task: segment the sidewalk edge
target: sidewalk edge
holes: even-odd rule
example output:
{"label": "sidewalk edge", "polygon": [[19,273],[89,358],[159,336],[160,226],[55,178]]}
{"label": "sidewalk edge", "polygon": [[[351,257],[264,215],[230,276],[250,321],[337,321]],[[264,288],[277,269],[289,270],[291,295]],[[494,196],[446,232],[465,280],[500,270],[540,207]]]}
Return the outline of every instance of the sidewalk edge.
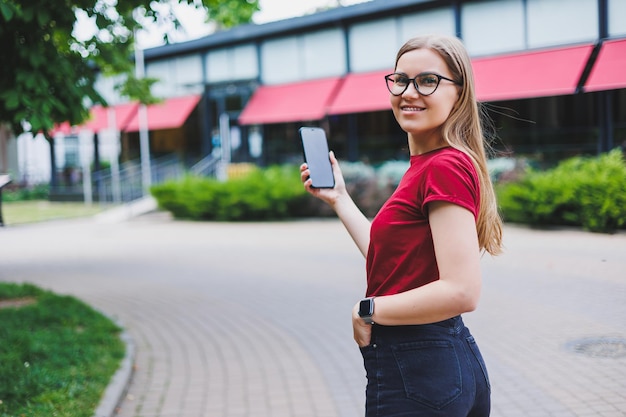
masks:
{"label": "sidewalk edge", "polygon": [[156,210],[159,206],[153,196],[146,196],[129,203],[127,203],[94,216],[95,221],[99,223],[104,223],[106,224],[122,222],[146,213]]}
{"label": "sidewalk edge", "polygon": [[133,374],[135,357],[135,346],[133,340],[124,329],[120,335],[120,339],[124,342],[126,349],[125,356],[122,361],[119,368],[113,376],[103,395],[99,405],[92,417],[113,417],[116,413],[116,409],[126,394],[128,390]]}

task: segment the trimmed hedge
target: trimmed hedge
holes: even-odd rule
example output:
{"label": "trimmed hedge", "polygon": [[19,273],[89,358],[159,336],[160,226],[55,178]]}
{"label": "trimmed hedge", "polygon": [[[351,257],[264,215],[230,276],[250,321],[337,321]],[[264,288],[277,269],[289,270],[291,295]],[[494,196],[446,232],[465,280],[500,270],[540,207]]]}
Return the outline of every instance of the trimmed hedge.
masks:
{"label": "trimmed hedge", "polygon": [[[309,217],[334,217],[334,212],[326,203],[308,194],[302,185],[298,166],[284,165],[261,169],[253,166],[244,174],[223,182],[211,178],[188,176],[181,180],[172,181],[153,186],[150,191],[157,201],[160,208],[169,211],[176,219],[227,221],[245,221],[276,220]],[[374,216],[391,193],[399,181],[401,174],[408,166],[407,162],[391,163],[382,166],[377,170],[361,162],[340,162],[348,190],[356,203],[367,216]]]}
{"label": "trimmed hedge", "polygon": [[[553,169],[541,172],[531,168],[516,181],[496,183],[496,189],[501,212],[506,222],[521,223],[537,226],[561,225],[581,227],[594,232],[613,232],[626,227],[626,165],[620,149],[595,157],[576,157],[563,161]],[[161,208],[170,212],[178,219],[232,221],[276,220],[303,217],[321,217],[334,216],[332,210],[324,203],[306,193],[300,181],[298,167],[289,165],[261,169],[253,166],[247,174],[222,182],[209,178],[190,176],[183,179],[153,186],[151,190]],[[407,162],[392,161],[377,168],[361,163],[340,162],[347,187],[356,203],[367,216],[373,217],[396,186],[400,178],[408,166]]]}
{"label": "trimmed hedge", "polygon": [[555,225],[578,226],[590,231],[611,233],[626,226],[626,166],[621,150],[617,149],[597,157],[576,157],[565,160],[552,169],[541,173],[530,169],[519,181],[497,185],[498,200],[504,221],[534,225]]}
{"label": "trimmed hedge", "polygon": [[188,176],[181,180],[166,182],[152,187],[151,192],[157,201],[159,207],[172,213],[175,218],[197,220],[237,221],[276,220],[297,216],[302,213],[301,206],[307,206],[303,202],[308,196],[300,181],[298,168],[290,166],[276,166],[265,169],[253,168],[244,175],[224,182],[209,178]]}

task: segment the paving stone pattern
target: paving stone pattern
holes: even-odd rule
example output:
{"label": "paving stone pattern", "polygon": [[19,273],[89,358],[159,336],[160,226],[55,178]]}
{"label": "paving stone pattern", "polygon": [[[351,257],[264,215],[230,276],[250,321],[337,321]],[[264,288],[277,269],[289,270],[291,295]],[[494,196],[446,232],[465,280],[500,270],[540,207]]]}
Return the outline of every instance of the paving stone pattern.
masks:
{"label": "paving stone pattern", "polygon": [[[58,292],[75,295],[120,321],[134,340],[136,359],[130,387],[116,414],[121,417],[362,417],[365,379],[359,352],[351,337],[350,310],[364,292],[364,260],[337,220],[234,224],[172,221],[166,214],[157,212],[120,222],[98,222],[92,219],[0,228],[0,281],[30,282]],[[626,417],[626,296],[626,234],[602,235],[573,230],[535,230],[507,225],[505,232],[506,253],[494,259],[485,254],[483,294],[478,310],[464,317],[478,341],[491,374],[494,417]]]}

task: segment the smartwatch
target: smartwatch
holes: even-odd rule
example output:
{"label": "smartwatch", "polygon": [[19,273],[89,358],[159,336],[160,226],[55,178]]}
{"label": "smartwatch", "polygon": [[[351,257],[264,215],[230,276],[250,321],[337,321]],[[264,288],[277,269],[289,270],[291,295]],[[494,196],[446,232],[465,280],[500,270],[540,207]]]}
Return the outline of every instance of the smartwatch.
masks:
{"label": "smartwatch", "polygon": [[363,299],[360,301],[358,315],[365,323],[370,324],[374,324],[372,317],[374,313],[374,297],[369,297]]}

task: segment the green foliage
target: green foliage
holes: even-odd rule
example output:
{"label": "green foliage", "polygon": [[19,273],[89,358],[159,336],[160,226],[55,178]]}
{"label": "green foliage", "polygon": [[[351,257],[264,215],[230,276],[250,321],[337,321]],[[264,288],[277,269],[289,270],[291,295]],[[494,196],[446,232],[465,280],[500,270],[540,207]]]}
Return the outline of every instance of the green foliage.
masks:
{"label": "green foliage", "polygon": [[[598,232],[610,232],[626,227],[626,167],[621,151],[615,150],[595,158],[577,157],[564,161],[552,170],[542,172],[530,169],[524,174],[521,170],[513,178],[521,178],[516,181],[498,183],[496,189],[501,210],[505,221],[540,226],[558,225],[575,226]],[[257,168],[249,175],[225,182],[190,176],[179,182],[171,182],[153,187],[152,192],[161,207],[180,219],[235,221],[240,220],[263,220],[318,216],[334,216],[333,212],[325,203],[308,195],[300,182],[297,167],[282,166],[262,170]],[[363,163],[341,161],[341,165],[347,188],[355,202],[367,216],[373,217],[393,191],[408,166],[407,162],[392,162],[382,165],[376,169]]]}
{"label": "green foliage", "polygon": [[[55,124],[67,121],[74,126],[88,119],[91,103],[107,104],[94,87],[98,70],[107,75],[119,74],[126,75],[117,87],[132,99],[148,104],[156,101],[148,91],[155,79],[142,79],[140,83],[132,76],[134,65],[131,59],[134,48],[134,31],[151,22],[172,22],[175,28],[179,25],[170,0],[135,0],[113,1],[85,0],[0,0],[0,63],[0,118],[0,122],[7,122],[17,134],[25,130],[49,132]],[[182,3],[207,11],[208,18],[220,27],[228,27],[249,22],[253,14],[258,8],[258,0],[201,0],[177,0]],[[74,32],[77,11],[92,20],[99,27],[94,36],[79,40]]]}
{"label": "green foliage", "polygon": [[[301,184],[298,166],[275,166],[267,169],[254,169],[250,174],[224,182],[211,179],[190,176],[182,180],[169,182],[152,187],[151,191],[161,208],[170,212],[178,219],[235,221],[240,220],[272,220],[303,217],[325,217],[334,216],[332,209],[324,202],[309,195]],[[341,167],[348,191],[356,203],[367,216],[374,216],[393,191],[401,175],[400,171],[408,169],[408,162],[393,163],[377,170],[371,166],[360,162],[340,161]]]}
{"label": "green foliage", "polygon": [[0,301],[3,300],[15,299],[27,297],[36,297],[44,293],[44,291],[34,285],[28,283],[24,284],[2,283],[0,286]]}
{"label": "green foliage", "polygon": [[275,220],[297,216],[303,199],[308,197],[299,180],[299,168],[292,166],[274,166],[266,169],[255,168],[243,176],[223,182],[213,179],[189,176],[180,181],[174,181],[152,186],[151,192],[161,208],[171,212],[178,219],[230,221]]}
{"label": "green foliage", "polygon": [[95,80],[95,72],[84,63],[81,56],[71,51],[69,41],[75,18],[72,10],[67,7],[55,7],[44,1],[20,2],[9,0],[2,0],[0,19],[0,40],[3,46],[0,50],[0,62],[12,64],[0,66],[0,121],[9,123],[17,133],[23,128],[22,121],[28,121],[34,131],[51,128],[56,121],[60,122],[64,120],[81,121],[87,117],[88,111],[81,105],[84,98],[97,102],[102,100],[93,87]]}
{"label": "green foliage", "polygon": [[[79,417],[92,417],[102,394],[124,355],[124,346],[119,337],[119,328],[107,318],[73,297],[56,295],[29,284],[24,285],[0,283],[0,298],[5,304],[0,310],[0,364],[0,417],[21,416],[45,417],[56,415]],[[21,305],[7,304],[7,300],[27,302]]]}
{"label": "green foliage", "polygon": [[520,181],[499,185],[497,189],[500,208],[506,221],[536,225],[564,225],[581,226],[587,230],[599,232],[612,232],[626,226],[626,165],[621,151],[617,149],[595,158],[577,157],[563,161],[553,169],[543,172],[529,171]]}
{"label": "green foliage", "polygon": [[[285,165],[262,169],[256,168],[245,176],[222,182],[212,179],[190,176],[183,179],[153,186],[151,192],[161,208],[170,212],[178,219],[233,221],[262,220],[275,220],[291,218],[335,216],[333,210],[325,203],[307,193],[301,183],[298,167]],[[391,193],[397,184],[379,183],[375,168],[362,163],[340,161],[347,188],[355,202],[367,216],[374,216]],[[404,169],[408,166],[405,162]]]}
{"label": "green foliage", "polygon": [[2,201],[13,202],[17,201],[38,200],[44,200],[48,198],[49,192],[49,184],[41,184],[30,187],[20,188],[2,189]]}

